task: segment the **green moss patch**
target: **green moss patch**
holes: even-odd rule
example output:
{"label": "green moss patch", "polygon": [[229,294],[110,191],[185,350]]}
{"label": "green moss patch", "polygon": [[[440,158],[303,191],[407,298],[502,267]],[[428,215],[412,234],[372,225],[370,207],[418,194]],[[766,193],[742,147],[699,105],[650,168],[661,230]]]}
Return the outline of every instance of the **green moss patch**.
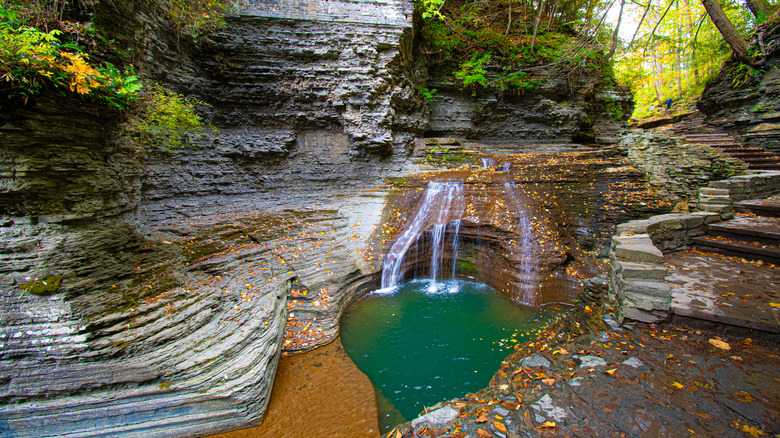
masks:
{"label": "green moss patch", "polygon": [[58,291],[61,285],[63,277],[62,275],[50,274],[45,276],[36,278],[27,282],[23,283],[18,286],[18,289],[22,290],[26,293],[30,293],[35,295],[44,296],[52,295]]}

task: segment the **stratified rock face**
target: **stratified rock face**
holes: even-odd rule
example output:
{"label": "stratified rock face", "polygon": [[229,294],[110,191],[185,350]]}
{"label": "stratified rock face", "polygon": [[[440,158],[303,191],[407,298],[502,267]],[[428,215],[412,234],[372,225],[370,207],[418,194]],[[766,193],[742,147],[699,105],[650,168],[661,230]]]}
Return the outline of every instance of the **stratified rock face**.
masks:
{"label": "stratified rock face", "polygon": [[203,145],[202,151],[152,159],[143,186],[143,197],[154,203],[161,199],[179,200],[196,197],[263,194],[264,198],[299,196],[320,197],[350,188],[361,190],[368,184],[379,183],[394,161],[396,166],[410,153],[413,137],[425,128],[426,107],[412,78],[412,48],[411,3],[403,1],[375,2],[243,2],[225,27],[199,44],[190,59],[199,77],[170,75],[175,86],[194,94],[211,105],[205,117],[221,131]]}
{"label": "stratified rock face", "polygon": [[727,62],[715,79],[708,83],[696,107],[707,116],[708,122],[735,131],[743,136],[744,146],[760,146],[780,154],[780,43],[780,22],[776,21],[759,27],[756,31],[762,34],[762,41],[766,42],[763,48],[759,48],[755,39],[751,49],[758,53],[767,50],[766,60],[760,71],[751,71],[745,66],[732,59]]}
{"label": "stratified rock face", "polygon": [[37,96],[29,100],[28,105],[0,112],[0,137],[2,144],[0,151],[0,215],[15,214],[26,214],[37,217],[34,221],[58,222],[62,220],[93,219],[118,214],[133,208],[138,201],[142,166],[139,159],[142,152],[136,145],[113,141],[117,128],[118,114],[95,104],[76,98],[55,98],[51,96]]}
{"label": "stratified rock face", "polygon": [[482,91],[474,95],[468,90],[459,89],[443,71],[433,72],[428,86],[437,90],[430,104],[431,114],[426,134],[432,136],[456,136],[484,142],[503,142],[520,144],[586,142],[616,143],[615,133],[623,126],[618,120],[610,119],[607,109],[610,105],[616,119],[627,120],[633,110],[632,94],[624,90],[606,86],[599,70],[591,69],[587,73],[571,76],[549,72],[541,72],[538,77],[544,83],[540,89],[519,95],[506,94],[502,96],[490,91]]}

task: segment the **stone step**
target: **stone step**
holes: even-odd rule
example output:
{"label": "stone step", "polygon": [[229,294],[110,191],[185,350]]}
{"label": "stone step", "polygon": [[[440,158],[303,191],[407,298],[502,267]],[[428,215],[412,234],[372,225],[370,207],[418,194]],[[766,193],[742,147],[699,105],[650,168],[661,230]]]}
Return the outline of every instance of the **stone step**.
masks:
{"label": "stone step", "polygon": [[755,158],[771,158],[778,159],[775,155],[769,152],[765,151],[747,151],[739,149],[733,149],[729,150],[721,150],[727,153],[732,156],[736,157]]}
{"label": "stone step", "polygon": [[780,245],[780,220],[774,218],[764,217],[752,218],[754,217],[739,217],[728,221],[709,225],[707,231],[707,235],[712,236],[718,236],[735,240],[756,241],[763,244],[776,245]]}
{"label": "stone step", "polygon": [[780,201],[767,199],[762,200],[751,200],[741,201],[733,204],[733,210],[738,212],[747,213],[752,213],[760,216],[769,217],[780,217]]}
{"label": "stone step", "polygon": [[748,166],[752,169],[759,170],[780,170],[780,163],[776,164],[762,164],[752,165]]}
{"label": "stone step", "polygon": [[776,246],[772,246],[762,245],[754,242],[721,240],[711,236],[697,237],[692,240],[695,250],[713,252],[727,256],[743,258],[749,260],[760,260],[774,264],[780,264],[780,248]]}
{"label": "stone step", "polygon": [[780,163],[780,158],[779,158],[772,156],[768,158],[758,157],[745,157],[747,158],[741,160],[747,163],[760,164],[769,164]]}
{"label": "stone step", "polygon": [[696,141],[690,143],[704,144],[715,148],[722,149],[739,147],[743,146],[741,144],[731,141],[726,142],[722,141]]}
{"label": "stone step", "polygon": [[686,134],[685,137],[688,138],[731,138],[730,134],[726,133],[706,133],[704,134]]}

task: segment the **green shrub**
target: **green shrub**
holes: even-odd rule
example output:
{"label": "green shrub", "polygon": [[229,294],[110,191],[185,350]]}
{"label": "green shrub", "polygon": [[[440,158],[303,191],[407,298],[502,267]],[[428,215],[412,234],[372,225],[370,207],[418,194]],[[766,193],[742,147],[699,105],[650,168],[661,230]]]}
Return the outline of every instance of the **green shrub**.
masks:
{"label": "green shrub", "polygon": [[210,131],[215,134],[217,129],[208,124],[204,124],[201,118],[196,111],[196,106],[206,104],[196,99],[188,98],[165,89],[159,85],[153,85],[146,90],[139,100],[137,113],[129,119],[126,130],[137,141],[144,145],[168,151],[184,148],[194,148],[193,140],[206,135]]}
{"label": "green shrub", "polygon": [[30,97],[48,88],[58,89],[62,92],[69,91],[118,108],[126,108],[142,87],[132,71],[122,72],[109,63],[94,64],[89,61],[89,56],[76,45],[62,43],[59,37],[63,32],[56,30],[45,32],[35,27],[29,26],[30,17],[24,15],[20,7],[3,1],[0,5],[0,96],[5,100],[22,99],[26,103]]}

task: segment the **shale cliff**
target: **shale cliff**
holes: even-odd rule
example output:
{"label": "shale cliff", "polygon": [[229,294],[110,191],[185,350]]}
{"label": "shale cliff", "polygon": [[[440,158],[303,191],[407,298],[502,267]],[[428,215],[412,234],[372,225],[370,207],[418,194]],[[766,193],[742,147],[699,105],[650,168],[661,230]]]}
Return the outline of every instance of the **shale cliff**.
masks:
{"label": "shale cliff", "polygon": [[775,152],[780,152],[780,110],[777,103],[780,99],[780,20],[775,19],[757,27],[754,33],[751,48],[753,53],[762,54],[763,65],[757,69],[751,69],[733,59],[728,61],[714,80],[708,83],[697,106],[699,110],[707,115],[709,123],[723,127],[741,136],[745,146],[760,146]]}
{"label": "shale cliff", "polygon": [[[369,236],[381,220],[387,187],[370,193],[388,177],[404,174],[417,135],[448,130],[482,140],[521,139],[565,143],[583,131],[607,138],[586,123],[603,116],[601,106],[583,104],[610,90],[593,86],[570,100],[580,102],[570,113],[562,95],[538,97],[527,116],[518,116],[530,101],[472,100],[454,92],[428,104],[419,89],[427,74],[416,53],[412,3],[403,0],[367,1],[266,1],[239,2],[223,28],[196,41],[176,38],[171,23],[130,1],[97,2],[94,25],[131,52],[141,74],[209,104],[203,116],[220,130],[189,150],[173,153],[150,150],[121,135],[121,114],[110,113],[74,96],[45,93],[22,105],[0,109],[0,295],[3,305],[0,333],[0,435],[12,437],[77,436],[196,436],[262,422],[281,350],[305,350],[335,337],[341,309],[378,281],[381,254],[367,257]],[[492,133],[486,113],[506,111],[519,118]],[[544,131],[544,119],[567,128]],[[451,124],[482,127],[468,132]]]}

